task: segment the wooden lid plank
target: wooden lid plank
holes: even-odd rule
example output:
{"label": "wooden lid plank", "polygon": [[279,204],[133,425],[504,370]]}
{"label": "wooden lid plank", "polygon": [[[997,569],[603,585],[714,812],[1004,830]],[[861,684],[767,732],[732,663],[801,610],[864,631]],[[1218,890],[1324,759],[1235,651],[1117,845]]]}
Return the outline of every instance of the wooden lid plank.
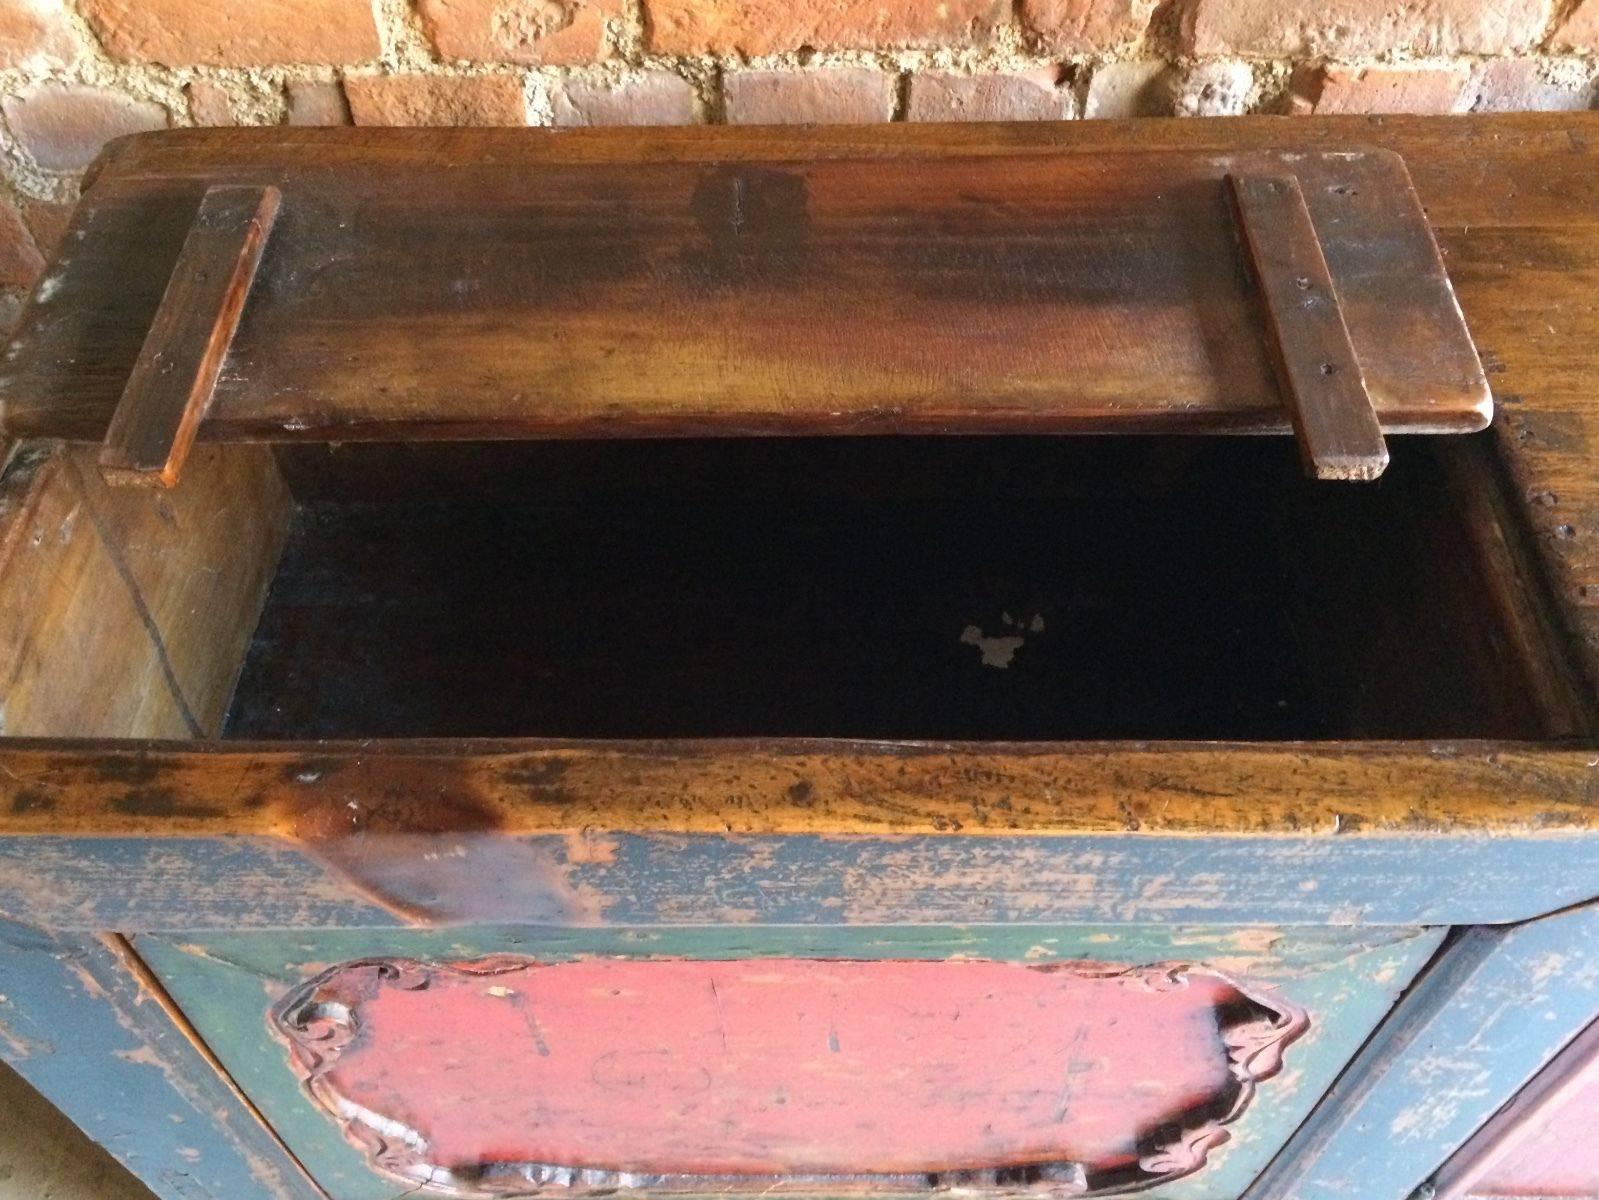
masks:
{"label": "wooden lid plank", "polygon": [[0,365],[0,423],[7,434],[101,438],[134,368],[201,193],[217,184],[279,188],[285,208],[216,381],[202,439],[326,440],[626,435],[1222,431],[1288,433],[1291,423],[1272,365],[1272,344],[1235,228],[1224,177],[1287,171],[1298,177],[1378,423],[1385,432],[1459,432],[1484,427],[1492,405],[1486,381],[1402,160],[1386,151],[1147,152],[749,163],[520,161],[504,153],[504,137],[458,135],[448,160],[358,152],[312,155],[282,132],[262,130],[196,145],[176,163],[122,170],[123,154],[99,174]]}

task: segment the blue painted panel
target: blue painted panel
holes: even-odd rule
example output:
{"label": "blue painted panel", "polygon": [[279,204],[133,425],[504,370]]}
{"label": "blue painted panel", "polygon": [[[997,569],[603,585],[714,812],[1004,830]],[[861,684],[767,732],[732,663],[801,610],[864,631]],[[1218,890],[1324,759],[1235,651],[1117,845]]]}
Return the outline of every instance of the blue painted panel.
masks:
{"label": "blue painted panel", "polygon": [[91,938],[53,937],[7,922],[0,922],[0,1057],[164,1200],[317,1200],[318,1192],[295,1163],[105,945]]}
{"label": "blue painted panel", "polygon": [[1599,1015],[1599,904],[1509,928],[1467,930],[1446,950],[1399,1005],[1278,1160],[1248,1193],[1248,1200],[1405,1200],[1489,1117],[1520,1090],[1572,1038]]}
{"label": "blue painted panel", "polygon": [[372,834],[342,842],[325,857],[297,844],[262,838],[0,838],[0,913],[52,928],[146,931],[504,924],[591,926],[778,924],[834,925],[1051,923],[1429,925],[1520,921],[1599,896],[1599,834],[1515,837],[1363,833],[1319,837],[1122,835],[1064,836],[733,836],[606,833],[596,844],[575,836]]}

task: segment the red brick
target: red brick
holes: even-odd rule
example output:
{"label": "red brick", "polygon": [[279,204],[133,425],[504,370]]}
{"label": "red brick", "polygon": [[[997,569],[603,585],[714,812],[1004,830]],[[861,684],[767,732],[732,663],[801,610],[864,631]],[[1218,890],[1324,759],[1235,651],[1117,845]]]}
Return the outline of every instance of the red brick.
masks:
{"label": "red brick", "polygon": [[157,104],[116,91],[74,84],[42,83],[0,102],[14,135],[40,168],[54,172],[77,172],[87,166],[107,141],[121,135],[162,128],[168,124],[166,109]]}
{"label": "red brick", "polygon": [[1131,44],[1142,37],[1157,6],[1156,0],[1020,0],[1019,12],[1024,28],[1049,50],[1069,54],[1096,53]]}
{"label": "red brick", "polygon": [[236,125],[231,98],[225,88],[211,80],[194,80],[186,86],[185,91],[188,99],[190,120],[195,126],[218,127]]}
{"label": "red brick", "polygon": [[1579,111],[1591,108],[1599,91],[1591,68],[1579,61],[1522,57],[1483,61],[1473,72],[1462,107],[1473,112],[1553,111]]}
{"label": "red brick", "polygon": [[1076,115],[1076,102],[1061,67],[1053,66],[1027,72],[968,74],[931,72],[915,76],[911,83],[907,119],[914,121],[1066,120]]}
{"label": "red brick", "polygon": [[1599,50],[1599,0],[1578,0],[1578,2],[1559,24],[1550,40],[1550,47],[1557,50],[1585,52]]}
{"label": "red brick", "polygon": [[1296,69],[1290,83],[1291,108],[1295,111],[1321,114],[1362,113],[1450,113],[1460,109],[1471,69],[1468,64],[1456,63],[1436,66],[1351,67],[1341,66]]}
{"label": "red brick", "polygon": [[352,117],[343,86],[337,81],[324,82],[296,80],[286,84],[287,123],[291,125],[310,126],[334,126],[351,124]]}
{"label": "red brick", "polygon": [[1175,75],[1171,67],[1162,60],[1129,60],[1109,63],[1096,68],[1090,78],[1083,108],[1083,116],[1090,118],[1123,118],[1172,114]]}
{"label": "red brick", "polygon": [[630,77],[617,84],[571,79],[559,82],[552,89],[553,124],[560,126],[632,125],[639,126],[671,126],[693,124],[699,119],[695,88],[685,79],[666,70],[651,70]]}
{"label": "red brick", "polygon": [[521,78],[504,74],[462,77],[405,74],[347,77],[344,85],[355,125],[423,125],[450,126],[525,125],[526,117]]}
{"label": "red brick", "polygon": [[40,200],[26,200],[23,205],[23,216],[41,253],[47,258],[54,253],[68,229],[75,204]]}
{"label": "red brick", "polygon": [[0,285],[28,287],[32,284],[44,268],[44,259],[20,213],[15,205],[7,200],[0,199]]}
{"label": "red brick", "polygon": [[83,10],[109,54],[115,59],[132,62],[156,62],[168,65],[255,66],[296,63],[339,64],[376,59],[380,50],[371,0],[92,0],[81,0]]}
{"label": "red brick", "polygon": [[1008,19],[1009,0],[807,0],[798,4],[792,0],[646,0],[650,48],[671,54],[715,53],[754,56],[811,48],[818,50],[883,47],[963,45],[982,39],[991,27]]}
{"label": "red brick", "polygon": [[0,0],[0,68],[46,69],[73,65],[81,57],[82,47],[66,15],[61,0]]}
{"label": "red brick", "polygon": [[593,61],[607,56],[606,22],[623,18],[623,0],[419,0],[417,10],[428,37],[444,59],[558,65]]}
{"label": "red brick", "polygon": [[1201,55],[1239,55],[1249,57],[1320,57],[1349,59],[1398,51],[1439,57],[1460,54],[1499,54],[1529,47],[1541,37],[1554,0],[1428,0],[1399,4],[1389,0],[1197,0],[1183,23],[1188,50]]}
{"label": "red brick", "polygon": [[725,111],[729,123],[750,124],[859,124],[886,121],[893,117],[897,79],[889,73],[870,68],[839,67],[798,70],[747,70],[731,72],[724,77]]}

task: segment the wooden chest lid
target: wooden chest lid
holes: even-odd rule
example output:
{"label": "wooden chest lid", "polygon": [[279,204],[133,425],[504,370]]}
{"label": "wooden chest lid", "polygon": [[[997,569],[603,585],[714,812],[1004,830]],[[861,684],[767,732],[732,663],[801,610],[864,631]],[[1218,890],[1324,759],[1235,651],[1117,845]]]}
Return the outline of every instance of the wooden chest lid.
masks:
{"label": "wooden chest lid", "polygon": [[[1488,387],[1403,160],[1388,150],[1074,153],[1012,157],[744,162],[550,162],[526,151],[544,131],[460,131],[444,153],[405,153],[406,140],[259,129],[218,138],[153,134],[114,148],[85,196],[58,257],[39,284],[0,366],[0,417],[7,435],[121,440],[123,458],[191,436],[228,440],[490,438],[614,435],[1227,431],[1297,432],[1326,475],[1376,473],[1337,466],[1341,436],[1360,454],[1385,432],[1463,432],[1485,427],[1492,411]],[[1370,429],[1337,427],[1364,405]]]}

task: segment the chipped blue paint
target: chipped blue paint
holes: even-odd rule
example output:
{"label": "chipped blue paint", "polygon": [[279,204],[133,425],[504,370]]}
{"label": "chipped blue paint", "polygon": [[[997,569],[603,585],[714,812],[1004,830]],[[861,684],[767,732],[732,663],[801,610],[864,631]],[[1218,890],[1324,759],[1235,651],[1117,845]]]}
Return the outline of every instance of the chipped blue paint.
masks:
{"label": "chipped blue paint", "polygon": [[1245,1200],[1404,1200],[1599,1013],[1599,904],[1509,928],[1466,930],[1416,984],[1268,1172],[1249,1191]]}
{"label": "chipped blue paint", "polygon": [[0,912],[39,926],[67,929],[175,930],[370,927],[406,925],[398,910],[425,924],[681,925],[772,924],[816,925],[1062,923],[1426,925],[1513,922],[1599,897],[1599,835],[1457,836],[1370,832],[1324,837],[1163,835],[965,836],[674,835],[605,833],[603,854],[568,836],[414,835],[353,838],[344,873],[295,844],[263,838],[0,838]]}
{"label": "chipped blue paint", "polygon": [[55,937],[7,922],[0,922],[0,1057],[164,1200],[316,1200],[317,1190],[218,1075],[103,943],[88,937]]}

